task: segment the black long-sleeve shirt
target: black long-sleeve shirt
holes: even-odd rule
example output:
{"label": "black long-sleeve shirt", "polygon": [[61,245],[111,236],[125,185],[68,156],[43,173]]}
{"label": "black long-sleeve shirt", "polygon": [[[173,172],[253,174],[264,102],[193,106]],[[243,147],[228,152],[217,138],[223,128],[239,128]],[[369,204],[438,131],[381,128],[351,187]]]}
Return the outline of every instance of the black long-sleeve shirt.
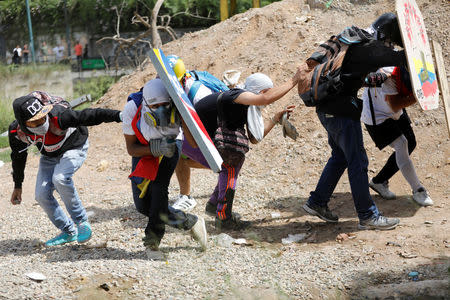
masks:
{"label": "black long-sleeve shirt", "polygon": [[27,133],[22,130],[21,126],[17,120],[13,121],[9,127],[9,142],[12,150],[11,155],[13,174],[13,179],[15,184],[15,188],[21,188],[24,177],[24,173],[27,157],[27,149],[30,145],[35,144],[42,154],[51,157],[58,157],[68,150],[80,147],[85,143],[88,137],[88,131],[86,126],[97,125],[106,122],[120,122],[120,111],[116,110],[96,108],[97,109],[85,109],[80,111],[76,111],[59,105],[55,105],[48,115],[50,124],[49,129],[44,136],[39,136]]}
{"label": "black long-sleeve shirt", "polygon": [[383,42],[374,40],[364,43],[351,45],[347,51],[342,65],[341,74],[341,79],[343,83],[343,89],[340,93],[330,96],[317,106],[317,111],[333,115],[352,118],[359,121],[362,107],[362,101],[357,98],[357,93],[364,83],[364,79],[369,72],[373,72],[382,67],[389,66],[402,66],[406,65],[405,51],[396,51],[389,47],[385,46]]}

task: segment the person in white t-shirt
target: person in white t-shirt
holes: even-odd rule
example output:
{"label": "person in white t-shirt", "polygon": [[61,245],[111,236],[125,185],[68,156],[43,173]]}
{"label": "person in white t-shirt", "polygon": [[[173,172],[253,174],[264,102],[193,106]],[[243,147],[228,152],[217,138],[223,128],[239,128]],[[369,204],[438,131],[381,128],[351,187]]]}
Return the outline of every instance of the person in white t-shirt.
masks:
{"label": "person in white t-shirt", "polygon": [[18,44],[13,50],[13,55],[12,60],[13,64],[21,64],[22,50]]}
{"label": "person in white t-shirt", "polygon": [[410,156],[416,145],[416,141],[409,117],[406,112],[405,107],[415,102],[415,99],[411,89],[411,85],[408,72],[405,68],[395,67],[388,67],[378,70],[378,72],[369,74],[365,81],[373,87],[365,87],[363,94],[363,110],[361,116],[361,120],[365,125],[372,139],[380,150],[388,146],[392,147],[395,151],[388,159],[385,165],[375,177],[374,176],[368,185],[385,199],[392,199],[397,198],[395,194],[389,190],[388,181],[399,169],[411,187],[413,192],[413,199],[422,206],[429,206],[433,204],[432,200],[418,178]]}
{"label": "person in white t-shirt", "polygon": [[157,250],[165,232],[165,225],[185,230],[189,230],[194,238],[198,240],[203,250],[207,247],[207,240],[205,223],[203,218],[174,209],[168,205],[168,187],[180,155],[181,141],[176,139],[180,132],[180,128],[183,127],[184,136],[193,147],[197,146],[192,136],[181,118],[161,80],[157,78],[147,82],[141,91],[130,95],[122,113],[123,123],[123,131],[128,153],[132,158],[132,172],[129,177],[132,183],[133,198],[137,210],[148,217],[148,222],[143,240],[149,256]]}

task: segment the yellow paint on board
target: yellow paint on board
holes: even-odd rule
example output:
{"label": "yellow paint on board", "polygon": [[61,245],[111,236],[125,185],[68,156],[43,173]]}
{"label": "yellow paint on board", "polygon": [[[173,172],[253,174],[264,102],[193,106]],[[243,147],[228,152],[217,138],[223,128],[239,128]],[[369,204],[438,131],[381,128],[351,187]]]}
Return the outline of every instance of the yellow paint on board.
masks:
{"label": "yellow paint on board", "polygon": [[160,51],[159,49],[153,48],[153,50],[159,61],[161,65],[166,73],[167,75],[168,73],[164,63],[163,62]]}
{"label": "yellow paint on board", "polygon": [[[423,64],[421,59],[419,59],[413,58],[415,69],[416,73],[419,73],[423,68]],[[426,68],[428,71],[433,70],[434,70],[434,64],[432,62],[428,62],[427,60],[426,64]],[[432,72],[433,74],[435,73],[433,72]]]}

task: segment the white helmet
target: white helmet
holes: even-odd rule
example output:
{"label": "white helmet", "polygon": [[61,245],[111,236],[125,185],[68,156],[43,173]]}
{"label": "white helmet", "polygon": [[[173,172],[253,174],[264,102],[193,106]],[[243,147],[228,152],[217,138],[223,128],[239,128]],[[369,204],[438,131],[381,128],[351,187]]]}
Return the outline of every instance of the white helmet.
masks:
{"label": "white helmet", "polygon": [[143,92],[143,98],[146,104],[149,105],[163,103],[172,101],[161,79],[160,78],[156,78],[149,81],[144,85]]}

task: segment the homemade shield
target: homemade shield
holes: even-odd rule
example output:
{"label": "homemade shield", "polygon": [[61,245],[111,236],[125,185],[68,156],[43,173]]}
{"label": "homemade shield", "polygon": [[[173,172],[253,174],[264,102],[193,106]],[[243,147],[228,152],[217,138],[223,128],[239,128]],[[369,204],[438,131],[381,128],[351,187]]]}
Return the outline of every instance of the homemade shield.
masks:
{"label": "homemade shield", "polygon": [[437,79],[425,26],[420,10],[414,0],[396,0],[396,10],[400,29],[405,50],[412,83],[413,92],[423,110],[437,109],[439,102],[439,96]]}
{"label": "homemade shield", "polygon": [[214,145],[199,117],[181,85],[180,84],[175,74],[170,66],[168,61],[161,49],[153,49],[150,53],[150,58],[158,74],[186,124],[210,167],[215,172],[219,172],[223,161],[220,155]]}

